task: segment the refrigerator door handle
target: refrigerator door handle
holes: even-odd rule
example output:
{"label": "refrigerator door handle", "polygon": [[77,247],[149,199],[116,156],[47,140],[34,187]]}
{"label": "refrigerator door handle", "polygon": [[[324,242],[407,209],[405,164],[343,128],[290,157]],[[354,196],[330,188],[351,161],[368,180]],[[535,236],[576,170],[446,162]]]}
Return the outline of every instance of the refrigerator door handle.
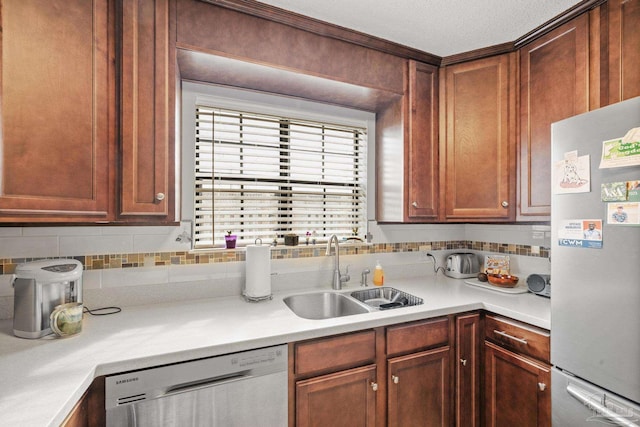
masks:
{"label": "refrigerator door handle", "polygon": [[573,384],[567,384],[566,390],[570,395],[586,406],[594,411],[597,415],[604,416],[617,425],[627,427],[640,427],[639,425],[627,419],[622,415],[608,408],[595,399],[593,393],[589,393]]}

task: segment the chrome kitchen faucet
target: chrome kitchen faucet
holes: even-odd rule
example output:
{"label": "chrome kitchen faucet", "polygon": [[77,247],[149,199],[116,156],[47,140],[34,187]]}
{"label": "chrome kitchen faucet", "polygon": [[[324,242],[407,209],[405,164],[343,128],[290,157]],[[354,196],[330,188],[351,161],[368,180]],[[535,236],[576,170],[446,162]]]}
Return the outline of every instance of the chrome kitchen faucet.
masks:
{"label": "chrome kitchen faucet", "polygon": [[335,290],[339,290],[342,288],[342,284],[350,280],[350,276],[348,274],[348,266],[347,271],[343,276],[340,271],[339,258],[339,243],[338,238],[334,233],[328,241],[325,255],[330,257],[331,253],[331,245],[335,240],[335,258],[334,267],[332,288]]}

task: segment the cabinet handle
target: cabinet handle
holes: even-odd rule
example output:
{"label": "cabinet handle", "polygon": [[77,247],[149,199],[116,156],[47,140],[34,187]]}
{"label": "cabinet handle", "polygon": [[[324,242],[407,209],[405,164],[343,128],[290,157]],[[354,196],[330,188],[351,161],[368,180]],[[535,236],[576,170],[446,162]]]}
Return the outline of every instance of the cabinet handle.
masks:
{"label": "cabinet handle", "polygon": [[157,201],[161,201],[165,199],[165,194],[160,192],[156,194],[155,199]]}
{"label": "cabinet handle", "polygon": [[412,204],[412,205],[414,208],[418,208],[418,204],[415,200]]}
{"label": "cabinet handle", "polygon": [[502,204],[501,202],[502,207],[507,208],[509,205],[510,204],[506,201],[502,201]]}
{"label": "cabinet handle", "polygon": [[378,384],[375,382],[371,382],[370,384],[373,390],[373,391],[377,391],[378,389]]}
{"label": "cabinet handle", "polygon": [[537,384],[539,385],[538,386],[540,390],[540,391],[544,391],[546,388],[546,384],[541,382]]}
{"label": "cabinet handle", "polygon": [[460,359],[461,364],[464,366],[466,366],[467,360],[465,359]]}
{"label": "cabinet handle", "polygon": [[391,377],[394,384],[398,384],[399,380],[399,377],[398,377],[394,375],[391,376]]}
{"label": "cabinet handle", "polygon": [[508,334],[502,331],[494,330],[494,333],[503,337],[513,340],[522,344],[526,345],[528,344],[526,339],[520,338],[515,337]]}

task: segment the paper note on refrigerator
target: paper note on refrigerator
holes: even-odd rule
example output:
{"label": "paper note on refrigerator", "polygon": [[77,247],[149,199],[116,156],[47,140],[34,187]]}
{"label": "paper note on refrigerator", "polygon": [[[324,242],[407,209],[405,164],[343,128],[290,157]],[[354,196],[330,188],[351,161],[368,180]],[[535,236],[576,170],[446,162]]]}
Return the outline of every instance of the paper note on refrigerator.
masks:
{"label": "paper note on refrigerator", "polygon": [[640,165],[640,128],[633,128],[623,138],[619,138],[603,141],[601,162],[599,167],[600,169],[633,166]]}
{"label": "paper note on refrigerator", "polygon": [[553,194],[580,193],[590,192],[590,155],[575,157],[565,155],[564,159],[556,162],[553,166],[552,172]]}

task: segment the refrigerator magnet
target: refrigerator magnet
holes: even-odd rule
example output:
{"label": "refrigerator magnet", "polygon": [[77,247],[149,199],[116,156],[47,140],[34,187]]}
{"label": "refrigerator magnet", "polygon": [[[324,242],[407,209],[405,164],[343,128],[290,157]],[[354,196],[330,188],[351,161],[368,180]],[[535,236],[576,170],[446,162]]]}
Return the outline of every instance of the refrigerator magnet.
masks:
{"label": "refrigerator magnet", "polygon": [[601,184],[601,200],[605,202],[612,201],[627,201],[627,183],[623,181],[619,182],[605,183]]}
{"label": "refrigerator magnet", "polygon": [[623,203],[607,203],[607,224],[614,225],[640,225],[640,203],[636,202],[627,202]]}
{"label": "refrigerator magnet", "polygon": [[575,219],[571,220],[565,220],[560,222],[558,227],[558,242],[559,246],[583,248],[601,249],[603,244],[603,235],[602,220],[598,219]]}

